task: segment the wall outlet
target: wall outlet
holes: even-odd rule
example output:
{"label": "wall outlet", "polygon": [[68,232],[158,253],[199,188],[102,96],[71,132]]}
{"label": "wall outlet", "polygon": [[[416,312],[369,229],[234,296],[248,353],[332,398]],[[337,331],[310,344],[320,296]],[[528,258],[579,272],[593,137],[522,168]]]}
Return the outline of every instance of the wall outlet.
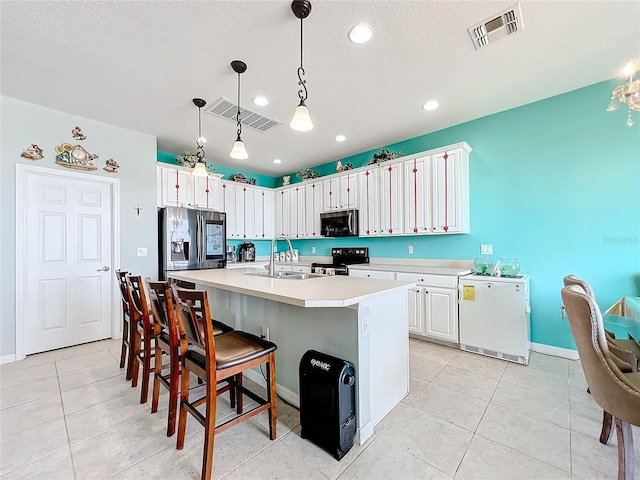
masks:
{"label": "wall outlet", "polygon": [[137,256],[143,257],[141,256],[147,256],[148,254],[148,250],[147,248],[139,247],[137,250]]}
{"label": "wall outlet", "polygon": [[480,253],[483,255],[492,255],[493,253],[493,245],[489,244],[487,245],[481,245]]}
{"label": "wall outlet", "polygon": [[262,331],[261,338],[268,341],[269,339],[270,341],[270,336],[269,327],[263,326],[262,327]]}
{"label": "wall outlet", "polygon": [[414,252],[413,247],[414,246],[410,245],[408,247],[408,254],[413,254]]}
{"label": "wall outlet", "polygon": [[311,251],[312,254],[315,254],[316,252],[316,247],[314,246],[312,246]]}

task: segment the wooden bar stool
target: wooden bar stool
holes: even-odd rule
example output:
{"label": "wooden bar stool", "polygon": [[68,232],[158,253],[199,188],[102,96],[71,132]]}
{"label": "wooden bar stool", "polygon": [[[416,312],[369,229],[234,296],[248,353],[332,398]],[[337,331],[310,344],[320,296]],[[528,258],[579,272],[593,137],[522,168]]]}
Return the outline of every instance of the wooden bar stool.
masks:
{"label": "wooden bar stool", "polygon": [[120,361],[120,368],[124,368],[126,365],[126,380],[131,380],[131,373],[133,362],[133,352],[130,340],[132,338],[131,331],[130,309],[129,305],[130,299],[126,279],[127,271],[117,270],[116,269],[115,274],[118,281],[121,293],[123,314],[122,339],[122,343]]}
{"label": "wooden bar stool", "polygon": [[[173,296],[168,282],[150,282],[147,278],[145,282],[150,301],[152,316],[161,327],[161,333],[155,337],[154,376],[151,412],[156,413],[158,409],[160,384],[169,390],[169,398],[167,436],[171,436],[175,433],[180,384],[179,380],[182,360],[180,345],[180,339],[187,337],[180,329],[180,325],[177,321]],[[234,329],[224,324],[214,321],[214,334],[216,335],[232,331]],[[230,388],[230,404],[233,409],[236,405],[236,388]],[[169,357],[169,365],[163,365],[163,353]],[[230,381],[220,382],[228,385]]]}
{"label": "wooden bar stool", "polygon": [[[183,323],[183,328],[187,338],[181,340],[181,348],[184,352],[181,379],[181,396],[177,443],[177,449],[183,449],[186,431],[187,414],[193,415],[205,428],[202,479],[210,480],[212,472],[215,435],[265,410],[269,410],[269,422],[270,440],[276,440],[276,400],[275,357],[276,345],[246,332],[235,331],[214,337],[213,329],[206,291],[174,290],[179,322]],[[215,425],[217,395],[234,385],[216,390],[217,381],[232,378],[248,369],[267,363],[267,399],[263,399],[237,382],[235,386],[237,390],[237,416],[217,426]],[[197,400],[189,401],[190,372],[206,382],[206,394]],[[242,399],[244,393],[260,405],[244,413]],[[206,402],[206,414],[202,415],[196,408]],[[202,322],[198,322],[197,311],[202,312]],[[188,350],[186,339],[194,346]]]}
{"label": "wooden bar stool", "polygon": [[132,371],[132,387],[137,386],[138,374],[139,366],[142,365],[142,383],[141,388],[140,403],[146,403],[148,397],[149,381],[149,377],[151,373],[151,360],[154,355],[152,352],[152,341],[161,333],[161,326],[154,319],[150,312],[146,294],[141,276],[127,276],[126,279],[131,298],[130,309],[133,326],[133,339],[134,351]]}

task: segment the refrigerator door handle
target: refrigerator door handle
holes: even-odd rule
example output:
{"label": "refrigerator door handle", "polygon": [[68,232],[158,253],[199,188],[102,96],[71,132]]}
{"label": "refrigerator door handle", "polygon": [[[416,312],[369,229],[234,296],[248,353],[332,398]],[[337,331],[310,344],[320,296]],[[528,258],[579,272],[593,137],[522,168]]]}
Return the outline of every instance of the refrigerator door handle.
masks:
{"label": "refrigerator door handle", "polygon": [[196,259],[199,265],[201,262],[201,255],[202,245],[201,247],[202,239],[202,234],[201,217],[196,212],[196,253],[197,257]]}
{"label": "refrigerator door handle", "polygon": [[457,291],[458,297],[458,304],[460,304],[462,300],[462,285],[458,284],[458,293]]}

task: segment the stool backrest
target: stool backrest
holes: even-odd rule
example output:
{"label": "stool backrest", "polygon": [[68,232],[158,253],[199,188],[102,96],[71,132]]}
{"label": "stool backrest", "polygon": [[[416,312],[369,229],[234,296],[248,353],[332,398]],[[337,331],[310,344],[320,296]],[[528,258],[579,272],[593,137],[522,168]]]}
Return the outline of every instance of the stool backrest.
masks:
{"label": "stool backrest", "polygon": [[128,273],[127,271],[117,270],[116,269],[115,274],[118,281],[121,293],[123,313],[127,316],[129,313],[129,295],[128,288],[126,282],[126,277]]}
{"label": "stool backrest", "polygon": [[130,311],[135,322],[142,322],[143,327],[147,333],[151,331],[153,321],[149,313],[148,303],[145,290],[143,284],[143,280],[141,276],[136,276],[128,275],[126,279],[130,296]]}
{"label": "stool backrest", "polygon": [[[214,329],[209,308],[207,292],[187,289],[180,289],[174,286],[173,291],[176,302],[176,310],[178,314],[178,322],[181,322],[189,342],[204,350],[208,359],[215,359],[215,352]],[[211,362],[207,361],[207,369]]]}
{"label": "stool backrest", "polygon": [[168,333],[170,340],[170,344],[172,348],[177,348],[179,343],[180,335],[176,318],[175,307],[171,290],[167,281],[157,282],[152,282],[146,278],[145,283],[149,296],[153,319],[160,325],[162,329]]}

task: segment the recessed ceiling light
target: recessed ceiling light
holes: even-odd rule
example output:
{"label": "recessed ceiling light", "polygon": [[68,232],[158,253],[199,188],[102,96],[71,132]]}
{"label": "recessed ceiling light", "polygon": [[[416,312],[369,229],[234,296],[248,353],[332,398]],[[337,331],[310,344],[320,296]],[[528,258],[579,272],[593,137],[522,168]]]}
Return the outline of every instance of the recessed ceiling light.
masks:
{"label": "recessed ceiling light", "polygon": [[279,159],[274,159],[273,162],[275,164],[279,164],[283,162]]}
{"label": "recessed ceiling light", "polygon": [[358,44],[362,44],[367,42],[371,39],[373,32],[372,28],[368,24],[362,23],[351,28],[349,32],[348,36],[351,42]]}
{"label": "recessed ceiling light", "polygon": [[438,108],[439,104],[436,100],[430,100],[428,101],[421,107],[425,110],[430,111],[434,110]]}
{"label": "recessed ceiling light", "polygon": [[337,135],[334,139],[335,141],[340,142],[347,140],[345,139],[347,138],[343,135]]}
{"label": "recessed ceiling light", "polygon": [[269,104],[269,100],[264,96],[260,95],[253,98],[253,103],[258,106],[265,106]]}

